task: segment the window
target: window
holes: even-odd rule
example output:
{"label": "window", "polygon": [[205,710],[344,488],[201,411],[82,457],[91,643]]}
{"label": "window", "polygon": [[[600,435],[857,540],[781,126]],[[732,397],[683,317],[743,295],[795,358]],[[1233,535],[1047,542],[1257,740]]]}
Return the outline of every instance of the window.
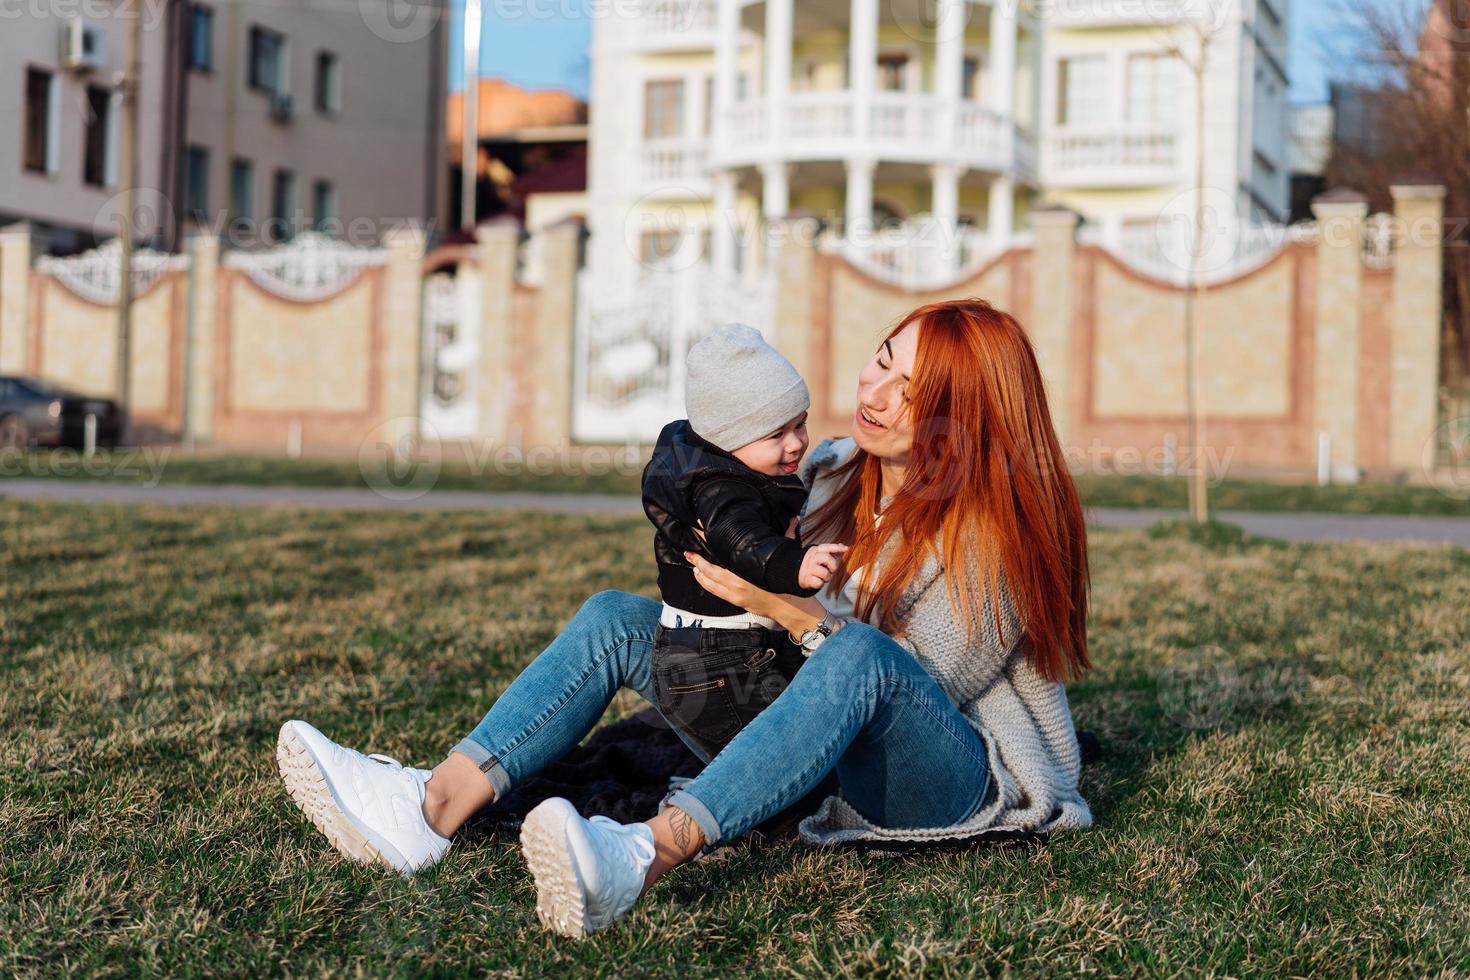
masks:
{"label": "window", "polygon": [[197,3],[190,7],[190,42],[188,58],[188,68],[199,71],[209,71],[213,69],[213,8]]}
{"label": "window", "polygon": [[251,88],[275,94],[283,94],[286,90],[285,39],[282,34],[254,25],[250,30],[249,73],[248,83]]}
{"label": "window", "polygon": [[295,200],[295,174],[287,169],[278,169],[274,172],[272,198],[272,220],[283,224],[278,236],[283,239],[291,237],[291,223],[294,219],[296,207]]}
{"label": "window", "polygon": [[341,111],[341,93],[340,60],[336,54],[326,51],[321,51],[317,53],[315,80],[315,102],[317,111],[321,113],[336,113]]}
{"label": "window", "polygon": [[206,148],[191,145],[187,148],[184,161],[185,167],[185,210],[190,216],[202,217],[208,212],[209,153]]}
{"label": "window", "polygon": [[231,165],[231,222],[250,222],[254,217],[253,182],[254,178],[253,163],[247,159],[235,158]]}
{"label": "window", "polygon": [[1063,125],[1105,124],[1108,120],[1107,77],[1107,59],[1103,54],[1063,58],[1059,63],[1059,87],[1058,124]]}
{"label": "window", "polygon": [[84,147],[83,178],[87,185],[97,187],[110,186],[114,181],[112,145],[113,120],[112,113],[112,93],[110,89],[95,85],[88,85],[86,89],[86,116],[84,126]]}
{"label": "window", "polygon": [[682,133],[684,83],[681,79],[645,82],[644,117],[644,139],[679,137]]}
{"label": "window", "polygon": [[708,137],[712,130],[714,110],[714,89],[715,81],[712,76],[705,79],[704,88],[704,101],[703,134]]}
{"label": "window", "polygon": [[962,65],[962,76],[960,94],[962,98],[976,100],[980,98],[979,84],[981,63],[977,57],[964,57]]}
{"label": "window", "polygon": [[1129,56],[1127,63],[1127,85],[1126,122],[1134,124],[1152,124],[1162,129],[1176,126],[1179,91],[1177,72],[1178,61],[1172,56],[1161,54],[1138,54]]}
{"label": "window", "polygon": [[905,54],[885,54],[878,57],[878,88],[882,91],[903,91],[906,87],[906,79],[909,56]]}
{"label": "window", "polygon": [[313,184],[313,212],[315,216],[315,226],[317,230],[323,230],[327,222],[335,220],[337,216],[336,194],[334,186],[330,181],[318,180]]}
{"label": "window", "polygon": [[54,173],[58,167],[57,110],[56,79],[52,72],[28,67],[26,75],[23,164],[26,170],[41,173]]}

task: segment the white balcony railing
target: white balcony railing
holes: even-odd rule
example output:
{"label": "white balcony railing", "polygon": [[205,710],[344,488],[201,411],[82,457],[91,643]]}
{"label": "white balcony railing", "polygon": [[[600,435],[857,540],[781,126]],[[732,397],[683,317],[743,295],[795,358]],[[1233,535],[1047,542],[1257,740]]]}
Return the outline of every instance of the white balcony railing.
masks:
{"label": "white balcony railing", "polygon": [[[955,162],[967,167],[1031,178],[1034,174],[1035,150],[1030,134],[982,104],[969,101],[948,101],[927,92],[879,92],[862,104],[847,90],[794,92],[788,95],[773,126],[765,98],[750,99],[733,105],[723,117],[714,162],[717,167],[739,166],[774,160],[868,158],[883,161],[926,163]],[[861,105],[868,106],[866,133],[861,135],[857,124]]]}
{"label": "white balcony railing", "polygon": [[716,0],[642,0],[639,28],[644,45],[656,47],[684,46],[704,48],[713,46],[717,15]]}
{"label": "white balcony railing", "polygon": [[1221,0],[1054,0],[1046,14],[1049,24],[1066,28],[1144,26],[1176,24],[1182,21],[1212,18]]}
{"label": "white balcony railing", "polygon": [[739,146],[762,142],[765,140],[767,115],[764,101],[754,100],[740,102],[733,105],[725,118],[725,135],[732,146]]}
{"label": "white balcony railing", "polygon": [[786,108],[786,118],[782,127],[786,133],[799,134],[805,139],[842,139],[851,136],[854,131],[853,103],[844,91],[816,91],[790,94]]}
{"label": "white balcony railing", "polygon": [[1183,176],[1181,142],[1178,130],[1061,130],[1048,136],[1043,164],[1045,182],[1063,186],[1142,186],[1176,181]]}
{"label": "white balcony railing", "polygon": [[702,140],[694,141],[683,138],[668,140],[647,141],[642,148],[642,176],[646,182],[661,184],[679,183],[690,184],[703,181],[707,178],[708,143]]}

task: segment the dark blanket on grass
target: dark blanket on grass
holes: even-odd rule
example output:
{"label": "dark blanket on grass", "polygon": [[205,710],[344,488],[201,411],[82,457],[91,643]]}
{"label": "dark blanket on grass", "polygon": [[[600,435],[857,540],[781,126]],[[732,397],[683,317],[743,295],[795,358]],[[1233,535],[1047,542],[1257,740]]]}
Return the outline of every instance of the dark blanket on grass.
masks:
{"label": "dark blanket on grass", "polygon": [[[626,824],[651,819],[668,791],[670,777],[694,777],[705,767],[651,707],[630,717],[601,728],[553,764],[477,814],[471,825],[486,829],[517,830],[525,814],[545,799],[560,796],[571,801],[584,816],[604,815]],[[755,845],[796,837],[798,821],[815,811],[826,796],[840,794],[835,775],[830,776],[791,807],[751,830],[748,843]],[[961,850],[979,847],[1012,846],[1038,846],[1045,843],[1046,835],[989,831],[960,837],[902,845],[904,850]],[[1077,733],[1084,765],[1101,757],[1098,739],[1086,731]],[[851,849],[879,849],[860,843]],[[893,851],[892,842],[880,849]]]}

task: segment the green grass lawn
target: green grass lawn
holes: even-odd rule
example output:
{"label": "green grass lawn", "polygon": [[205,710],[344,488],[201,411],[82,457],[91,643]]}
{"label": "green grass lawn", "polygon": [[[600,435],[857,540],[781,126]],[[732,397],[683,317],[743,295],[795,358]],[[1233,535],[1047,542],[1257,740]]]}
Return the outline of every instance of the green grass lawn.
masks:
{"label": "green grass lawn", "polygon": [[[1470,972],[1470,553],[1447,548],[1282,545],[1232,536],[1095,532],[1091,674],[1069,688],[1076,723],[1101,735],[1107,756],[1082,778],[1098,824],[1035,853],[993,852],[900,859],[823,853],[792,842],[680,869],[660,883],[629,920],[579,945],[542,931],[512,836],[463,838],[442,865],[411,881],[343,862],[287,801],[275,772],[274,739],[283,719],[303,716],[343,743],[421,764],[436,763],[588,594],[610,585],[652,592],[650,533],[642,520],[487,513],[371,513],[86,507],[0,502],[0,974],[259,973],[729,976],[746,970],[774,974],[1413,974]],[[639,707],[625,693],[608,720]]]}

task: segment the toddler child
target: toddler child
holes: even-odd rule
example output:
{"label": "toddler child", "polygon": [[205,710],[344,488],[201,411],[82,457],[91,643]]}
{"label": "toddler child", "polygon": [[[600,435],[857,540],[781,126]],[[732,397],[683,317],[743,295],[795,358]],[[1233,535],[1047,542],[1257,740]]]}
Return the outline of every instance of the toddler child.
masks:
{"label": "toddler child", "polygon": [[798,371],[750,326],[729,323],[692,347],[687,359],[686,418],[665,426],[643,475],[643,507],[655,527],[655,554],[663,605],[652,654],[653,679],[659,709],[686,741],[710,758],[784,689],[803,661],[800,649],[776,622],[733,605],[702,589],[682,553],[694,551],[769,592],[811,596],[829,580],[845,547],[831,544],[803,548],[792,529],[808,495],[796,471],[809,442],[805,426],[810,394]]}

